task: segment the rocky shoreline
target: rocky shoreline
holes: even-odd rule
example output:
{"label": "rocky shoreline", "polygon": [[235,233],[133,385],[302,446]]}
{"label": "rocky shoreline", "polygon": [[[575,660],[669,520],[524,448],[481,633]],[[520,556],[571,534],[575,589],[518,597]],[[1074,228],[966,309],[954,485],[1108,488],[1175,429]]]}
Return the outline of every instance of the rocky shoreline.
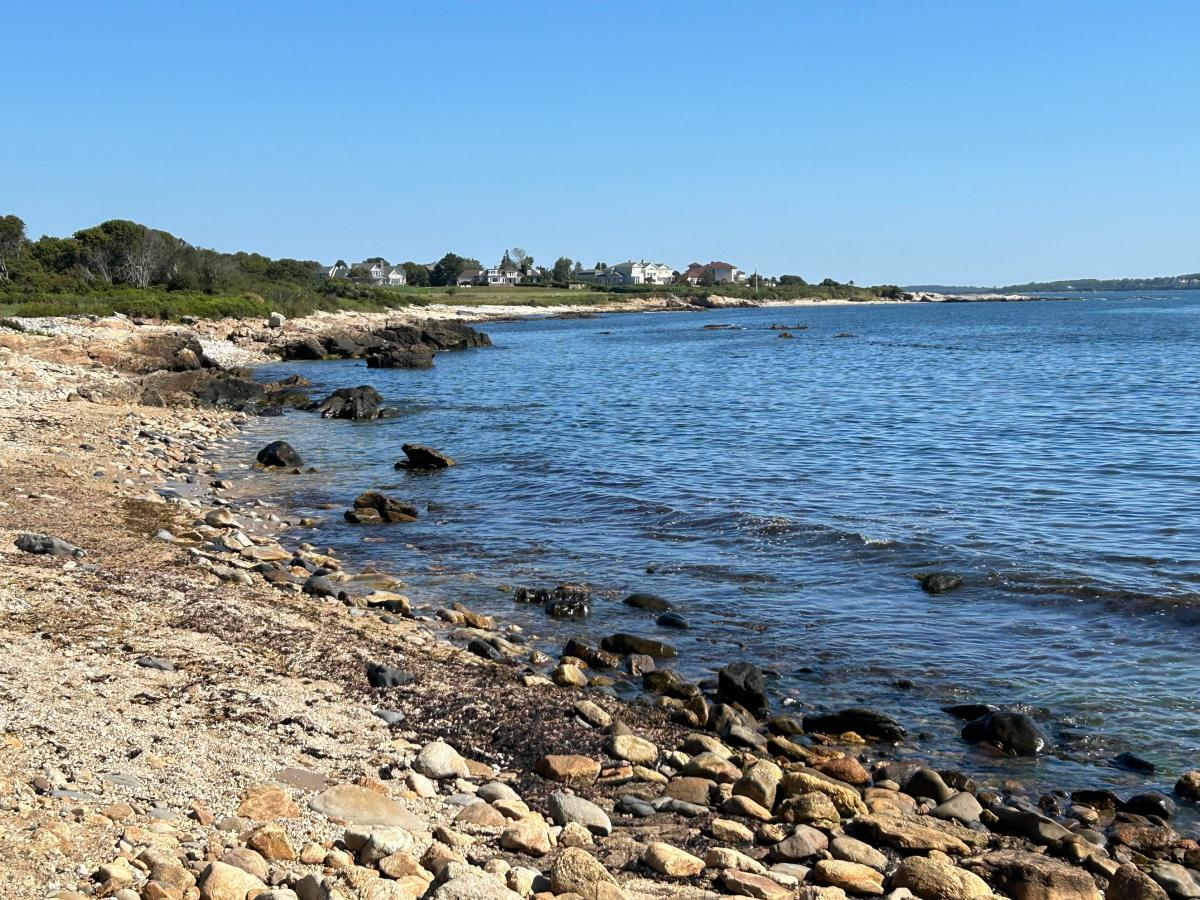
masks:
{"label": "rocky shoreline", "polygon": [[[323,322],[244,325],[242,337],[117,323],[93,331],[0,332],[0,477],[6,538],[0,560],[0,601],[5,611],[0,710],[0,895],[18,897],[117,897],[121,900],[399,900],[403,898],[643,897],[892,898],[1054,900],[1200,897],[1200,847],[1168,824],[1175,804],[1200,798],[1200,773],[1180,778],[1177,798],[1080,792],[1031,796],[1019,784],[979,784],[968,775],[889,759],[889,745],[906,737],[897,722],[865,709],[806,719],[773,713],[760,670],[734,660],[712,684],[689,684],[669,668],[669,653],[634,634],[614,635],[598,647],[575,642],[556,659],[523,646],[520,631],[457,604],[423,616],[387,572],[351,572],[318,545],[315,525],[233,491],[215,459],[247,416],[293,400],[296,384],[253,392],[230,368],[291,345],[320,346],[323,356],[383,354],[413,364],[442,349],[423,323],[387,322],[330,317]],[[977,710],[981,737],[1012,750],[1027,749],[1024,725]],[[604,691],[614,670],[637,674],[649,699],[626,705]],[[564,588],[529,597],[570,615],[579,592]],[[400,507],[360,498],[386,528]],[[363,413],[361,394],[336,408]],[[479,346],[467,331],[449,345]]]}

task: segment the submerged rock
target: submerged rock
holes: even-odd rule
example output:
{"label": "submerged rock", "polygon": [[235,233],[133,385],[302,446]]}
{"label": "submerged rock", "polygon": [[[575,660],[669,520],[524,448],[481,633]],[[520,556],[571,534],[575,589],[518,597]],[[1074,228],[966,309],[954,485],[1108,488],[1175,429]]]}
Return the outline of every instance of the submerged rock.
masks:
{"label": "submerged rock", "polygon": [[865,738],[886,741],[902,741],[906,735],[905,729],[892,717],[872,710],[860,708],[851,708],[828,714],[807,714],[804,720],[806,730],[810,732],[818,732],[835,735],[847,732],[854,732]]}
{"label": "submerged rock", "polygon": [[300,468],[303,464],[303,460],[296,450],[287,442],[281,440],[272,442],[261,449],[257,455],[257,461],[265,467]]}
{"label": "submerged rock", "polygon": [[658,658],[668,658],[677,656],[677,651],[669,645],[663,642],[626,633],[619,633],[603,638],[601,644],[602,649],[621,654],[643,654]]}
{"label": "submerged rock", "polygon": [[624,599],[624,604],[637,609],[655,612],[665,612],[671,610],[671,605],[663,598],[656,595],[645,593],[633,593]]}
{"label": "submerged rock", "polygon": [[1004,752],[1016,756],[1034,756],[1050,748],[1051,741],[1044,731],[1026,714],[1015,712],[993,712],[968,723],[962,730],[962,737],[970,743],[989,742]]}
{"label": "submerged rock", "polygon": [[941,594],[959,588],[963,583],[963,578],[957,573],[941,571],[926,574],[920,578],[920,585],[922,589],[931,594]]}

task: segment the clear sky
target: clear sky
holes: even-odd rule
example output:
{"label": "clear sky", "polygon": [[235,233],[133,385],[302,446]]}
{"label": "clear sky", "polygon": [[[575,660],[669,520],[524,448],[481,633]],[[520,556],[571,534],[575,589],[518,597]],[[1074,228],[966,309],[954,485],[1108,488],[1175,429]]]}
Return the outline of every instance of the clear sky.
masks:
{"label": "clear sky", "polygon": [[717,258],[747,269],[867,282],[1004,284],[1035,278],[1175,274],[1200,270],[1200,3],[1189,2],[734,2],[582,3],[569,0],[485,3],[115,2],[6,4],[2,64],[8,86],[0,103],[0,212],[20,214],[33,234],[65,234],[108,218],[133,218],[207,247],[327,260],[382,255],[393,261],[435,259],[448,250],[493,262],[509,246],[522,246],[543,265],[562,254],[588,263],[646,257],[676,266]]}

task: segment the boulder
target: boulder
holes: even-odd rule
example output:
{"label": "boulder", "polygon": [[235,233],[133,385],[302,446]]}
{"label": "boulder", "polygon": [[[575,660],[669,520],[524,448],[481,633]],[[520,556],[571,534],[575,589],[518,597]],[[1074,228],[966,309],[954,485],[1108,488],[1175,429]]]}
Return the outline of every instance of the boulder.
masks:
{"label": "boulder", "polygon": [[424,346],[388,346],[366,355],[366,361],[368,368],[396,368],[425,369],[432,368],[434,363],[434,349]]}
{"label": "boulder", "polygon": [[353,502],[353,511],[372,510],[377,513],[381,521],[391,523],[416,521],[418,517],[418,510],[413,504],[399,500],[375,491],[368,491],[359,495]]}
{"label": "boulder", "polygon": [[422,747],[413,763],[413,768],[420,774],[436,780],[470,777],[470,770],[465,760],[452,746],[442,741],[433,741]]}
{"label": "boulder", "polygon": [[259,451],[256,458],[259,463],[265,467],[298,468],[303,466],[303,460],[291,445],[284,441],[274,441],[267,445]]}
{"label": "boulder", "polygon": [[641,858],[642,863],[659,874],[674,877],[690,877],[700,874],[706,866],[704,860],[661,841],[653,841],[648,844]]}
{"label": "boulder", "polygon": [[348,784],[340,784],[329,787],[315,796],[309,803],[311,808],[331,818],[337,818],[356,826],[384,826],[400,828],[410,832],[426,831],[428,827],[424,822],[398,803],[366,787]]}
{"label": "boulder", "polygon": [[481,869],[464,862],[450,862],[441,870],[426,896],[431,900],[525,900],[520,895],[511,890],[495,876]]}
{"label": "boulder", "polygon": [[203,870],[198,880],[201,900],[246,900],[248,895],[252,896],[267,889],[266,885],[262,880],[240,868],[215,860]]}
{"label": "boulder", "polygon": [[717,699],[719,703],[737,704],[754,714],[759,715],[767,709],[769,702],[766,693],[765,682],[762,670],[754,665],[743,661],[731,663],[718,671],[718,684]]}
{"label": "boulder", "polygon": [[1106,900],[1169,900],[1168,892],[1132,863],[1126,863],[1120,867],[1110,880],[1105,894]]}
{"label": "boulder", "polygon": [[669,645],[663,642],[626,633],[619,633],[603,638],[601,642],[602,649],[615,653],[624,654],[643,654],[656,658],[671,658],[677,656],[677,651]]}
{"label": "boulder", "polygon": [[337,389],[324,400],[312,405],[311,409],[320,413],[323,418],[345,419],[357,421],[377,419],[390,414],[388,409],[382,406],[382,397],[374,388],[364,385],[359,387]]}
{"label": "boulder", "polygon": [[664,612],[669,611],[672,607],[666,600],[656,595],[645,593],[633,593],[624,599],[623,603],[636,609],[655,612]]}
{"label": "boulder", "polygon": [[406,469],[416,471],[434,471],[454,466],[457,462],[452,458],[432,448],[416,444],[407,443],[402,445],[402,450],[406,455],[407,459],[399,461],[395,464],[395,469]]}
{"label": "boulder", "polygon": [[552,793],[548,799],[548,806],[552,820],[559,825],[565,825],[573,821],[585,827],[595,835],[606,836],[612,833],[612,824],[607,814],[594,803],[581,797],[560,791]]}
{"label": "boulder", "polygon": [[994,896],[991,889],[981,878],[973,873],[943,861],[920,856],[911,856],[904,859],[892,876],[892,888],[905,888],[922,900],[980,900]]}
{"label": "boulder", "polygon": [[562,852],[553,864],[550,875],[551,888],[554,894],[574,894],[587,900],[618,900],[623,897],[615,878],[592,855],[582,848],[568,848]]}
{"label": "boulder", "polygon": [[849,893],[871,895],[883,895],[883,873],[868,866],[848,861],[831,859],[820,859],[812,867],[810,877],[815,883],[842,888]]}
{"label": "boulder", "polygon": [[85,551],[63,540],[49,535],[30,533],[20,533],[14,542],[17,549],[30,554],[39,555],[81,557],[87,555]]}
{"label": "boulder", "polygon": [[558,755],[552,754],[541,757],[536,764],[535,771],[544,778],[575,787],[585,787],[594,783],[601,770],[601,765],[598,761],[586,756],[578,755]]}
{"label": "boulder", "polygon": [[1101,900],[1101,895],[1093,879],[1086,871],[1049,856],[1015,850],[1000,850],[965,860],[963,865],[993,887],[1018,900]]}
{"label": "boulder", "polygon": [[833,713],[823,714],[807,713],[804,721],[806,731],[835,735],[852,732],[869,739],[892,742],[902,741],[906,735],[906,731],[895,719],[882,713],[862,708],[850,708]]}
{"label": "boulder", "polygon": [[1049,749],[1051,742],[1048,736],[1029,716],[1022,713],[1001,711],[991,713],[970,722],[962,730],[962,738],[971,743],[988,742],[1005,753],[1015,756],[1035,756]]}
{"label": "boulder", "polygon": [[1192,771],[1181,776],[1176,783],[1174,789],[1174,793],[1178,796],[1194,802],[1200,801],[1200,771]]}

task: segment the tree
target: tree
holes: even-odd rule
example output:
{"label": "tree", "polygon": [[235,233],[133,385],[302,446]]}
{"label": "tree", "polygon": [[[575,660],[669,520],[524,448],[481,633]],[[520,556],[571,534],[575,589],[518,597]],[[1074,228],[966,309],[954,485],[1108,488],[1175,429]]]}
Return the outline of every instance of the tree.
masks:
{"label": "tree", "polygon": [[827,277],[820,282],[820,286],[825,287],[839,287],[840,285],[836,280]]}
{"label": "tree", "polygon": [[0,282],[6,282],[10,280],[9,267],[23,251],[27,242],[25,231],[25,222],[15,215],[6,215],[0,218]]}
{"label": "tree", "polygon": [[455,286],[465,267],[466,259],[454,253],[447,253],[436,263],[430,277],[430,284],[440,286]]}
{"label": "tree", "polygon": [[559,257],[554,264],[552,272],[552,279],[554,283],[563,284],[567,283],[571,280],[573,260],[565,257]]}
{"label": "tree", "polygon": [[371,274],[369,268],[363,265],[356,264],[350,268],[348,276],[351,281],[362,282],[366,282],[371,280]]}
{"label": "tree", "polygon": [[424,265],[409,261],[401,264],[406,276],[406,283],[411,286],[428,286],[430,283],[430,270]]}
{"label": "tree", "polygon": [[808,284],[801,276],[795,275],[781,275],[779,278],[779,284],[786,286],[804,286]]}
{"label": "tree", "polygon": [[715,270],[711,267],[705,267],[698,280],[698,284],[702,286],[712,286],[716,284],[716,277]]}
{"label": "tree", "polygon": [[528,255],[525,250],[519,247],[515,247],[510,250],[506,250],[505,255],[505,259],[512,263],[523,275],[529,274],[533,267],[533,260],[532,256]]}

